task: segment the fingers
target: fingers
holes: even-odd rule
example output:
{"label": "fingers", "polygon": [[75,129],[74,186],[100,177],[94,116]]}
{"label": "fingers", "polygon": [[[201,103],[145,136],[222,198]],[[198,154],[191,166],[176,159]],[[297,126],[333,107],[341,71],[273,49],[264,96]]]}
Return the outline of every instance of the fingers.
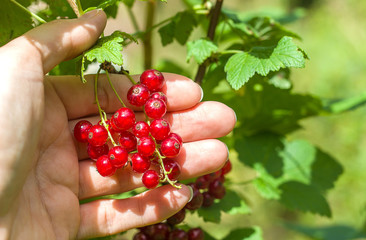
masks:
{"label": "fingers", "polygon": [[[14,40],[4,47],[13,49],[22,48],[22,56],[26,55],[27,57],[22,61],[28,61],[26,63],[30,61],[40,62],[42,64],[44,73],[48,72],[56,65],[64,60],[70,59],[78,55],[83,51],[91,47],[101,34],[106,24],[106,16],[104,12],[100,10],[95,10],[85,14],[81,17],[77,19],[57,20],[47,23],[33,29],[22,36]],[[25,64],[20,64],[20,66],[24,66]]]}
{"label": "fingers", "polygon": [[191,194],[189,188],[183,185],[180,190],[168,185],[148,191],[131,198],[119,200],[99,200],[84,204],[80,206],[81,221],[78,235],[78,239],[82,239],[110,235],[118,233],[129,229],[152,224],[164,220],[183,208],[190,198]]}
{"label": "fingers", "polygon": [[[62,102],[64,103],[69,119],[73,119],[80,118],[94,114],[98,115],[98,109],[95,103],[94,87],[95,75],[90,75],[86,77],[87,83],[83,84],[77,76],[48,77],[47,80],[52,83]],[[197,104],[202,99],[202,91],[199,85],[195,83],[191,80],[183,76],[169,73],[163,73],[166,80],[166,86],[161,90],[167,95],[168,101],[168,111],[175,111],[189,108]],[[122,106],[108,82],[105,75],[100,75],[98,82],[98,96],[102,109],[108,113],[111,113],[117,110]],[[125,104],[132,108],[128,103],[126,98],[127,92],[132,85],[126,76],[122,75],[110,74],[111,81],[119,95]],[[132,76],[137,81],[139,80],[139,76]]]}
{"label": "fingers", "polygon": [[[178,162],[181,167],[181,174],[178,180],[182,180],[197,177],[220,169],[225,163],[228,157],[228,152],[225,144],[215,139],[210,139],[189,143],[185,143],[181,152],[174,160]],[[79,161],[79,175],[80,179],[79,194],[79,199],[84,199],[92,197],[125,192],[142,186],[141,179],[141,174],[134,173],[130,167],[118,170],[112,177],[103,177],[97,172],[94,161],[90,160]]]}

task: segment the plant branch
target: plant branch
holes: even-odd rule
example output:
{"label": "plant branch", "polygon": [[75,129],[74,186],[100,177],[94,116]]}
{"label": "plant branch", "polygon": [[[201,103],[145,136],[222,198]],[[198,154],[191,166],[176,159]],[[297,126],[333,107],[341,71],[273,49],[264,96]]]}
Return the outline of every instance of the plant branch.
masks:
{"label": "plant branch", "polygon": [[9,0],[25,11],[29,14],[39,22],[42,23],[46,23],[46,21],[36,14],[32,12],[28,9],[19,3],[15,0]]}
{"label": "plant branch", "polygon": [[156,6],[156,2],[155,0],[151,0],[147,2],[146,15],[145,30],[146,34],[145,34],[143,39],[144,51],[144,65],[145,69],[150,69],[152,65],[152,31],[146,31],[149,29],[153,26],[154,19]]}
{"label": "plant branch", "polygon": [[127,7],[127,11],[132,23],[134,28],[137,33],[138,31],[139,33],[140,29],[138,25],[137,20],[134,13],[130,7],[126,6]]}
{"label": "plant branch", "polygon": [[[80,13],[79,8],[77,4],[74,0],[67,0],[67,1],[73,10],[77,17],[80,17]],[[78,0],[77,0],[79,4],[80,6],[80,1]]]}
{"label": "plant branch", "polygon": [[[220,16],[221,10],[223,4],[223,0],[216,0],[216,3],[214,8],[212,9],[208,32],[207,34],[207,38],[208,38],[212,41],[213,41],[215,36],[215,32],[218,22]],[[201,85],[203,79],[206,71],[207,66],[207,62],[203,62],[199,67],[195,77],[195,82]]]}

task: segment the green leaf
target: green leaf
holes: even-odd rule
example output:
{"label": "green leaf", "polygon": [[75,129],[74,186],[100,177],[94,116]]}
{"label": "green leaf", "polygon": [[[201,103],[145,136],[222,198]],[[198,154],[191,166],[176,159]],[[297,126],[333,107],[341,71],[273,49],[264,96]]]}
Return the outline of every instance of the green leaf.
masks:
{"label": "green leaf", "polygon": [[298,210],[306,212],[309,212],[322,215],[323,216],[331,217],[331,210],[328,203],[324,197],[316,188],[312,186],[306,185],[302,183],[293,181],[283,183],[279,188],[282,192],[280,202],[289,208],[294,210]]}
{"label": "green leaf", "polygon": [[221,213],[220,209],[218,209],[214,206],[215,204],[208,208],[199,208],[197,211],[198,216],[202,217],[205,222],[207,222],[220,223],[221,219]]}
{"label": "green leaf", "polygon": [[204,39],[200,39],[195,41],[191,41],[187,43],[187,57],[186,59],[188,63],[189,59],[193,56],[197,63],[201,64],[214,53],[218,50],[218,47],[212,42],[208,40]]}
{"label": "green leaf", "polygon": [[253,182],[253,184],[256,189],[261,196],[267,199],[276,199],[276,200],[280,199],[281,193],[280,189],[278,187],[278,183],[279,181],[269,174],[267,172],[263,167],[261,164],[255,164],[254,168],[256,169],[259,175]]}
{"label": "green leaf", "polygon": [[182,45],[184,45],[187,41],[193,29],[197,24],[193,14],[192,13],[188,11],[184,11],[177,14],[178,17],[175,20],[175,25],[174,38]]}
{"label": "green leaf", "polygon": [[247,214],[251,213],[251,209],[250,208],[244,200],[239,196],[237,192],[227,189],[226,193],[223,199],[222,199],[217,203],[215,203],[214,207],[211,207],[212,210],[217,209],[222,211],[231,215],[242,214]]}
{"label": "green leaf", "polygon": [[[4,45],[11,40],[23,34],[27,31],[33,28],[33,23],[31,15],[10,1],[6,0],[1,2],[0,7],[0,46]],[[21,4],[26,7],[30,4],[30,1],[17,1]]]}
{"label": "green leaf", "polygon": [[122,0],[123,3],[130,8],[132,8],[135,1],[136,0]]}
{"label": "green leaf", "polygon": [[84,56],[91,62],[95,60],[100,63],[102,63],[106,61],[117,65],[121,65],[123,64],[122,53],[121,54],[122,48],[122,43],[124,40],[123,35],[121,32],[117,31],[112,34],[112,35],[104,37],[99,39],[93,47],[85,52]]}
{"label": "green leaf", "polygon": [[322,240],[339,240],[364,239],[366,238],[366,234],[363,232],[350,226],[344,225],[337,225],[325,226],[315,227],[299,225],[291,224],[292,223],[288,223],[284,225],[290,229],[304,234],[312,238]]}
{"label": "green leaf", "polygon": [[225,66],[225,71],[227,74],[227,79],[233,88],[237,90],[243,86],[256,73],[265,76],[271,71],[277,71],[282,68],[291,67],[295,67],[299,68],[304,67],[305,63],[304,55],[292,41],[292,37],[283,37],[276,46],[259,47],[255,47],[249,52],[243,52],[233,55],[228,61]]}
{"label": "green leaf", "polygon": [[173,42],[175,33],[175,23],[176,22],[172,21],[171,22],[165,25],[158,30],[161,40],[163,46],[165,46]]}
{"label": "green leaf", "polygon": [[236,229],[230,232],[223,240],[234,240],[232,239],[239,240],[245,240],[249,238],[249,237],[255,233],[255,230],[252,228],[242,228],[240,229]]}

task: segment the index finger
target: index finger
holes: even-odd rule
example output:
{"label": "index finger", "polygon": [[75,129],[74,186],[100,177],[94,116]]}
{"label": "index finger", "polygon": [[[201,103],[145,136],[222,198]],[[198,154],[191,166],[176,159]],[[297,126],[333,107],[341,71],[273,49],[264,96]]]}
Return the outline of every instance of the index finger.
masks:
{"label": "index finger", "polygon": [[[83,84],[80,80],[78,76],[47,76],[45,80],[51,82],[65,107],[69,120],[82,118],[88,116],[98,114],[98,109],[95,102],[94,87],[95,75],[86,76],[87,83]],[[169,111],[177,111],[191,108],[201,101],[203,93],[200,86],[188,78],[183,76],[171,73],[163,73],[166,80],[166,84],[162,90],[167,96],[168,102],[167,106]],[[106,75],[100,75],[98,81],[98,98],[102,109],[107,113],[112,113],[118,110],[122,106],[112,89],[107,80]],[[126,76],[117,74],[110,74],[110,79],[119,95],[127,106],[135,110],[142,110],[142,108],[137,108],[132,106],[128,103],[126,95],[132,84]],[[133,77],[137,83],[140,76],[135,75]]]}

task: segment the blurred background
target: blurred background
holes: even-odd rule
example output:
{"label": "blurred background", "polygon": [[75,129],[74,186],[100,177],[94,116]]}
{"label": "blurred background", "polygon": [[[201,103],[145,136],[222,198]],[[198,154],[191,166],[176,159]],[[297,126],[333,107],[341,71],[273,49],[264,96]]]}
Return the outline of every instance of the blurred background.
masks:
{"label": "blurred background", "polygon": [[[313,94],[323,99],[338,99],[352,97],[366,92],[366,1],[345,0],[226,0],[223,5],[229,9],[240,9],[248,14],[257,13],[273,16],[280,16],[287,12],[293,14],[297,20],[285,26],[302,37],[302,41],[296,43],[306,51],[310,58],[305,69],[294,69],[291,78],[293,82],[295,92]],[[290,138],[304,138],[317,145],[324,151],[331,154],[344,166],[344,173],[336,183],[335,188],[329,191],[328,196],[334,216],[330,219],[311,214],[304,214],[287,210],[275,202],[263,200],[253,192],[248,202],[256,201],[256,207],[246,219],[239,219],[235,222],[225,222],[225,218],[220,226],[208,225],[213,232],[225,229],[226,224],[257,225],[262,227],[264,240],[280,240],[284,239],[299,240],[306,240],[313,239],[286,226],[283,222],[295,222],[307,226],[320,228],[324,227],[326,236],[318,239],[346,240],[347,231],[351,232],[356,229],[366,231],[366,147],[366,107],[362,106],[354,110],[337,115],[311,118],[301,121],[303,129],[292,134]],[[158,66],[160,58],[168,58],[184,65],[188,72],[196,72],[185,60],[186,52],[185,48],[174,43],[162,49],[160,38],[157,33],[153,36],[154,42],[153,64]],[[133,33],[133,27],[124,8],[120,8],[117,19],[110,21],[107,26],[106,35],[117,29]],[[128,56],[125,60],[127,69],[133,69],[134,73],[143,72],[141,47],[129,46],[126,52]],[[160,4],[156,18],[157,22],[171,16],[171,11],[177,11],[181,6],[181,2],[169,0],[167,5]],[[144,14],[143,2],[137,1],[133,8],[138,17]],[[139,17],[139,25],[144,26],[143,18]],[[247,170],[241,166],[233,166],[240,168],[241,172]],[[191,219],[195,221],[199,224],[199,219]],[[249,186],[245,191],[252,191]]]}

